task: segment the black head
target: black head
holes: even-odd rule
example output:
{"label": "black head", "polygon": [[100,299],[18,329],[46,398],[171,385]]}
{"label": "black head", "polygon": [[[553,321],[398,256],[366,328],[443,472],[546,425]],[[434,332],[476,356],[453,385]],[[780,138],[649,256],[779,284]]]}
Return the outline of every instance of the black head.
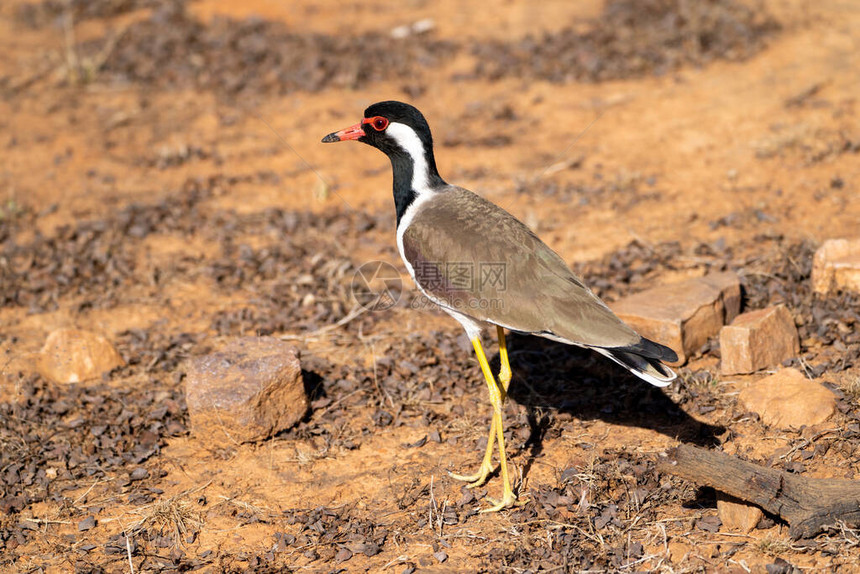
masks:
{"label": "black head", "polygon": [[327,135],[322,141],[326,143],[349,140],[357,140],[377,148],[390,156],[405,153],[409,144],[409,133],[403,128],[409,128],[419,139],[425,152],[432,152],[432,138],[429,126],[422,113],[412,105],[396,101],[384,101],[373,104],[365,110],[362,122],[348,128]]}
{"label": "black head", "polygon": [[326,136],[321,142],[326,143],[350,140],[356,140],[372,146],[384,152],[392,163],[394,195],[398,224],[405,211],[418,195],[440,189],[445,183],[438,173],[435,163],[431,133],[425,117],[414,106],[396,101],[384,101],[372,105],[365,110],[363,120],[357,124]]}

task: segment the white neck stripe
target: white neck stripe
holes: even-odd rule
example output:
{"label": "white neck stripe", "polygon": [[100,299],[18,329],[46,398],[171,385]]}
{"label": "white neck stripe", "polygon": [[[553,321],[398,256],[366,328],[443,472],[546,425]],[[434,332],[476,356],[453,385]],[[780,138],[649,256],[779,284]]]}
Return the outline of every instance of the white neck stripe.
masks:
{"label": "white neck stripe", "polygon": [[396,122],[391,122],[386,130],[386,134],[390,137],[411,157],[413,164],[412,189],[418,194],[429,190],[428,164],[426,158],[424,146],[421,140],[412,128],[404,124]]}

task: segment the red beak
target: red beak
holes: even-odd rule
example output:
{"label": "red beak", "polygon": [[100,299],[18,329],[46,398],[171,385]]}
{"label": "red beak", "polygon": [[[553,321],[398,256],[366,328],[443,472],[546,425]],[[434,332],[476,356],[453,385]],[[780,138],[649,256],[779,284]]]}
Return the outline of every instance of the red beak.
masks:
{"label": "red beak", "polygon": [[327,143],[350,140],[357,140],[365,135],[361,122],[357,124],[336,132],[329,134],[322,139],[322,143]]}

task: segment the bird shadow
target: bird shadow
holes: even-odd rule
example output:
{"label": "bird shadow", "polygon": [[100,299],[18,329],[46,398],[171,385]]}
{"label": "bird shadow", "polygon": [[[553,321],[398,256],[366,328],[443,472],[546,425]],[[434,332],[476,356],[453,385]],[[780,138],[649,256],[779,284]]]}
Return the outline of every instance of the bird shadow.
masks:
{"label": "bird shadow", "polygon": [[[551,413],[566,413],[580,420],[600,420],[612,424],[650,429],[683,442],[704,446],[714,446],[725,429],[696,420],[668,397],[663,389],[652,386],[611,361],[590,350],[564,344],[537,337],[511,333],[507,338],[510,361],[514,375],[508,391],[508,397],[526,408],[530,434],[522,448],[530,450],[530,455],[522,474],[526,476],[533,460],[542,452],[545,435],[551,424]],[[498,372],[499,358],[497,353],[492,360],[493,370]]]}

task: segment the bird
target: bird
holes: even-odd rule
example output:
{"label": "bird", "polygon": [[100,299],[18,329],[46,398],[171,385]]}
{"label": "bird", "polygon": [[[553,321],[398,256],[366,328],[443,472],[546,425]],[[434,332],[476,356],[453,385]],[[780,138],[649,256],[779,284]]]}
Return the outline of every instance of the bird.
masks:
{"label": "bird", "polygon": [[[665,387],[677,377],[665,363],[677,362],[677,354],[670,348],[641,336],[612,312],[569,267],[563,258],[544,243],[530,228],[504,209],[467,189],[446,183],[437,170],[430,126],[422,113],[412,105],[397,101],[382,101],[368,106],[360,123],[326,135],[321,143],[356,141],[373,146],[387,155],[392,166],[397,248],[405,266],[420,292],[461,324],[471,342],[489,392],[492,414],[487,446],[477,472],[469,475],[449,473],[452,478],[467,482],[470,488],[483,486],[495,469],[493,462],[494,443],[498,444],[500,473],[503,484],[501,499],[486,498],[492,505],[481,512],[496,512],[522,503],[511,486],[505,451],[503,409],[512,377],[505,332],[540,336],[551,340],[596,351],[654,386]],[[482,332],[495,326],[499,345],[500,368],[496,379],[488,362],[481,341]]]}

